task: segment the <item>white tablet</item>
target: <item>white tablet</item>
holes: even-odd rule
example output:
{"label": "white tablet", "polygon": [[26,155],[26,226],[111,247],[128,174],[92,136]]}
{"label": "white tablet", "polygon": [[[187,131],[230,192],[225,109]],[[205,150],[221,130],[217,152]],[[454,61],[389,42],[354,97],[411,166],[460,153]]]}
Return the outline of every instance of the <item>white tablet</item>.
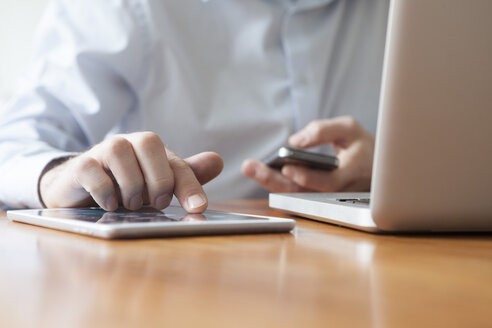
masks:
{"label": "white tablet", "polygon": [[150,208],[144,208],[138,211],[119,210],[115,212],[107,212],[99,208],[75,209],[36,209],[7,211],[7,215],[10,220],[66,231],[97,237],[109,239],[124,238],[136,238],[166,236],[177,236],[223,234],[288,232],[295,227],[295,220],[252,215],[246,215],[208,210],[201,214],[189,214],[179,206],[171,206],[161,211]]}

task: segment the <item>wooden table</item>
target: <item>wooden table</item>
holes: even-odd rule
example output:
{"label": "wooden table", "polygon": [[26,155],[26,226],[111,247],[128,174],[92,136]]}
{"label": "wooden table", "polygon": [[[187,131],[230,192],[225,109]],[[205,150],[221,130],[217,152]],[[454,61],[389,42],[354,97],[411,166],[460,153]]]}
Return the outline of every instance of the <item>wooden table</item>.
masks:
{"label": "wooden table", "polygon": [[[465,234],[392,236],[374,235],[298,218],[296,230],[289,234],[190,237],[184,238],[108,241],[9,222],[3,213],[0,218],[0,327],[151,327],[155,326],[230,327],[492,327],[492,234]],[[212,204],[210,208],[285,217],[282,212],[269,209],[265,200],[218,203]]]}

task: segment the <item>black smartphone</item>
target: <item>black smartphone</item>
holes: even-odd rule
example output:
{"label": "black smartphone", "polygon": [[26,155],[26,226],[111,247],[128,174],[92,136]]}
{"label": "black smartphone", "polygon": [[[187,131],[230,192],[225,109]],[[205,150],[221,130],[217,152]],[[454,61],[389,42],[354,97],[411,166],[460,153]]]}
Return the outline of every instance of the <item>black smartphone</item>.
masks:
{"label": "black smartphone", "polygon": [[277,169],[281,169],[282,165],[288,164],[301,165],[316,169],[327,170],[333,170],[338,168],[339,162],[336,156],[327,155],[293,148],[287,147],[282,147],[266,161],[266,164],[271,167]]}

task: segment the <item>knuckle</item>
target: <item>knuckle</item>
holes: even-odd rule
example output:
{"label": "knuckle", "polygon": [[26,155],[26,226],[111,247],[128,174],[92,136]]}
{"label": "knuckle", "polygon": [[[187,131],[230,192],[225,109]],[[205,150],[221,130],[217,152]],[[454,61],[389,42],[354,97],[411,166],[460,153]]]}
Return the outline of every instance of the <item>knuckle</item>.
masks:
{"label": "knuckle", "polygon": [[135,142],[139,147],[152,149],[156,147],[160,147],[164,145],[160,138],[156,133],[150,131],[146,131],[144,132],[140,132],[137,137]]}
{"label": "knuckle", "polygon": [[89,156],[79,156],[75,162],[74,160],[74,165],[76,174],[79,174],[94,170],[96,167],[100,166],[99,162],[95,159]]}
{"label": "knuckle", "polygon": [[358,130],[359,128],[359,124],[356,119],[351,116],[345,116],[341,118],[344,125],[345,125],[347,129],[352,131],[354,130]]}
{"label": "knuckle", "polygon": [[107,154],[111,156],[114,156],[119,157],[131,151],[131,146],[130,142],[126,139],[122,137],[118,136],[114,136],[109,139],[108,138],[107,147]]}

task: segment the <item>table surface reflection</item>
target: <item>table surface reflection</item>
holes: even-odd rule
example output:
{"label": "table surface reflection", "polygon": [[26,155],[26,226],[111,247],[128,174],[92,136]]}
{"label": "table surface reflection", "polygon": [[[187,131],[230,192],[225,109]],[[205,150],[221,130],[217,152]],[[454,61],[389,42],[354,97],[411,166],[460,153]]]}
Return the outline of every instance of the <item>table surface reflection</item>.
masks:
{"label": "table surface reflection", "polygon": [[[468,327],[492,327],[492,234],[396,235],[374,235],[298,218],[297,227],[292,233],[255,235],[215,236],[108,241],[16,223],[8,222],[3,212],[0,216],[0,327],[83,327],[134,326],[267,327],[414,327],[425,326]],[[265,200],[212,203],[211,209],[285,217],[284,213],[268,208]]]}

